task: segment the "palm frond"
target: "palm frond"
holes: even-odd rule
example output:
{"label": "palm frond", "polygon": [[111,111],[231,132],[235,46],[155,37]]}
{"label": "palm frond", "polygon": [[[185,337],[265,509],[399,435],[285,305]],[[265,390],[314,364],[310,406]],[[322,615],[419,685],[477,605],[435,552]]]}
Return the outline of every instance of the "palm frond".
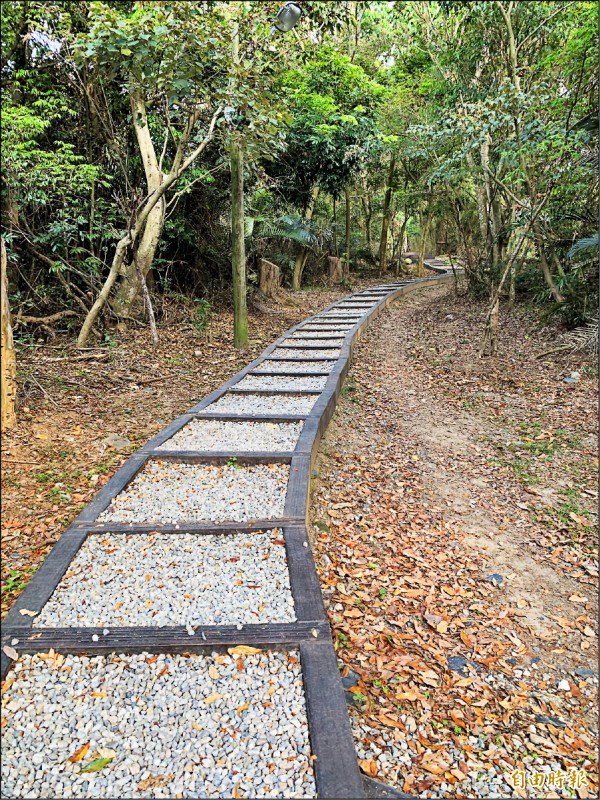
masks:
{"label": "palm frond", "polygon": [[598,332],[599,322],[597,317],[586,324],[567,333],[565,337],[565,345],[570,346],[570,352],[584,352],[597,355],[598,351]]}
{"label": "palm frond", "polygon": [[597,249],[599,245],[599,235],[595,233],[592,237],[582,238],[575,242],[566,255],[570,258],[585,250],[595,248]]}
{"label": "palm frond", "polygon": [[295,242],[306,247],[311,247],[315,245],[316,241],[316,237],[305,223],[299,218],[285,215],[275,219],[262,219],[258,225],[255,235],[259,238],[273,238],[282,239]]}

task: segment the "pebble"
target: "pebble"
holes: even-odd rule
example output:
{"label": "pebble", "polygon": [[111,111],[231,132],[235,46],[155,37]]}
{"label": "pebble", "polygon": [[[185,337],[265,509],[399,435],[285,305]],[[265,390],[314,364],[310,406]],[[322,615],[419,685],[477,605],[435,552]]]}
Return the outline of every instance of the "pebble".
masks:
{"label": "pebble", "polygon": [[335,364],[335,361],[297,361],[265,360],[253,370],[253,375],[259,375],[265,372],[303,373],[320,372],[330,372]]}
{"label": "pebble", "polygon": [[292,344],[297,345],[297,344],[309,346],[320,346],[341,347],[345,338],[342,334],[338,335],[334,334],[323,334],[318,331],[297,331],[281,343],[282,348]]}
{"label": "pebble", "polygon": [[316,390],[321,391],[325,386],[327,377],[305,377],[275,376],[273,377],[246,375],[239,383],[235,384],[235,388],[263,390],[282,390],[286,391],[311,390]]}
{"label": "pebble", "polygon": [[294,450],[303,427],[303,422],[278,423],[241,421],[227,421],[194,419],[164,443],[157,450],[217,451],[238,452],[266,451],[277,452],[290,452]]}
{"label": "pebble", "polygon": [[291,591],[282,530],[275,529],[265,532],[212,535],[177,534],[92,534],[87,538],[55,591],[34,622],[34,627],[120,626],[217,625],[292,622],[296,619]]}
{"label": "pebble", "polygon": [[308,415],[317,400],[318,395],[288,396],[282,394],[269,396],[246,394],[227,393],[204,409],[204,413],[228,413],[252,416],[276,416],[283,414]]}
{"label": "pebble", "polygon": [[97,519],[101,522],[161,523],[168,524],[185,520],[222,522],[226,520],[238,521],[275,518],[283,515],[290,466],[281,464],[241,466],[227,465],[218,466],[150,461],[126,488],[112,500],[111,504]]}
{"label": "pebble", "polygon": [[[282,347],[275,349],[269,357],[294,358],[292,359],[301,358],[315,359],[328,358],[337,359],[340,355],[340,349],[333,349],[325,347],[321,349],[291,348]],[[317,340],[313,343],[325,346],[329,344],[326,340]]]}
{"label": "pebble", "polygon": [[[60,670],[38,656],[22,656],[8,675],[15,678],[9,693],[19,703],[20,711],[5,713],[6,724],[3,730],[3,797],[141,798],[176,797],[316,797],[299,653],[287,653],[269,652],[243,657],[241,673],[235,657],[210,655],[113,655],[88,658],[66,655]],[[115,751],[114,760],[97,773],[80,774],[101,747]],[[73,764],[67,759],[89,740],[91,745],[82,762]],[[147,788],[147,778],[160,778],[158,786]],[[99,685],[107,696],[91,697]],[[262,744],[256,745],[260,731]]]}
{"label": "pebble", "polygon": [[570,686],[569,682],[565,679],[562,679],[558,684],[557,686],[558,690],[563,691],[570,691]]}

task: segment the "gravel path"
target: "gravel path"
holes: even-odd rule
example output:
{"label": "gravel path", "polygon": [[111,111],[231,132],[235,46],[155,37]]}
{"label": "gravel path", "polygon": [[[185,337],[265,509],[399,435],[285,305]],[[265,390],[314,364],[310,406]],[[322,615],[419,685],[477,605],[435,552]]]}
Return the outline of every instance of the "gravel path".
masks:
{"label": "gravel path", "polygon": [[150,523],[175,523],[185,520],[222,522],[227,520],[238,521],[276,518],[283,515],[289,468],[286,464],[235,466],[200,465],[171,462],[151,461],[99,517],[99,522]]}
{"label": "gravel path", "polygon": [[347,331],[351,330],[355,324],[354,322],[336,322],[333,320],[325,320],[321,321],[314,321],[304,327],[297,332],[300,334],[310,331],[324,333],[328,335],[334,335],[339,334],[343,336],[347,336]]}
{"label": "gravel path", "polygon": [[319,394],[309,395],[276,395],[268,396],[260,395],[227,393],[203,410],[207,413],[233,413],[241,415],[272,416],[283,414],[295,414],[304,415],[309,414],[317,399]]}
{"label": "gravel path", "polygon": [[[283,347],[293,342],[295,344],[297,339],[309,341],[311,344],[322,343],[334,347],[340,347],[343,343],[345,337],[341,334],[337,336],[334,334],[332,339],[331,334],[324,334],[314,331],[304,332],[300,331],[295,333],[281,343]],[[302,341],[297,343],[301,345]]]}
{"label": "gravel path", "polygon": [[305,373],[318,372],[330,372],[336,361],[295,361],[265,360],[253,371],[257,375],[263,372]]}
{"label": "gravel path", "polygon": [[[213,655],[113,655],[107,658],[22,656],[9,675],[3,729],[3,797],[49,798],[260,797],[314,797],[316,793],[310,753],[303,686],[298,653],[266,653],[237,657]],[[81,773],[82,767],[101,755],[112,760],[99,772]],[[78,764],[67,760],[89,741],[89,750]]]}
{"label": "gravel path", "polygon": [[336,310],[338,309],[324,312],[317,317],[317,319],[327,319],[339,317],[353,318],[357,319],[364,315],[359,312],[355,313],[347,310]]}
{"label": "gravel path", "polygon": [[321,391],[325,386],[327,377],[274,377],[256,376],[248,375],[235,385],[238,388],[264,390],[316,390]]}
{"label": "gravel path", "polygon": [[304,423],[281,423],[234,421],[225,421],[194,419],[163,444],[157,450],[217,451],[246,452],[258,451],[289,452],[294,450]]}
{"label": "gravel path", "polygon": [[40,614],[34,620],[34,627],[111,627],[184,625],[189,626],[295,622],[294,604],[291,592],[282,530],[276,529],[266,532],[212,535],[176,534],[112,534],[90,535],[71,564],[67,573]]}
{"label": "gravel path", "polygon": [[[271,354],[272,357],[293,358],[332,358],[336,359],[340,356],[341,350],[329,348],[325,349],[308,349],[292,347],[291,348],[281,347],[275,349]],[[316,345],[327,345],[331,342],[323,341],[317,339],[311,344]]]}

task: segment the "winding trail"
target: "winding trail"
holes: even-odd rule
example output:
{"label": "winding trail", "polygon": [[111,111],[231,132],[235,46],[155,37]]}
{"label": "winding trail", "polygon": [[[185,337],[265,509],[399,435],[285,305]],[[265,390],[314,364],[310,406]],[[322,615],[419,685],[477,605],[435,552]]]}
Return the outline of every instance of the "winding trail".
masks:
{"label": "winding trail", "polygon": [[335,654],[306,529],[310,476],[322,435],[332,415],[351,360],[353,346],[370,320],[394,300],[424,283],[452,280],[442,261],[426,265],[442,275],[370,288],[349,296],[289,330],[253,362],[138,450],[71,524],[7,615],[2,632],[3,723],[3,797],[287,797],[358,798],[364,795]]}

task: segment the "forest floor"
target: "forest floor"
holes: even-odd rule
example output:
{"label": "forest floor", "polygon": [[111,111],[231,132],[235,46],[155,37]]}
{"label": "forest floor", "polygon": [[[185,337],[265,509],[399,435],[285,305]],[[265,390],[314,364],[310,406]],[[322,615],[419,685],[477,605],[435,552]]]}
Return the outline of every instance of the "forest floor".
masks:
{"label": "forest floor", "polygon": [[[444,287],[429,287],[407,296],[376,320],[356,348],[351,369],[321,449],[315,475],[310,529],[338,656],[342,660],[361,768],[369,775],[420,797],[522,797],[597,796],[597,424],[596,361],[579,355],[555,354],[537,360],[535,356],[556,346],[559,330],[541,323],[524,305],[503,316],[499,357],[479,359],[477,352],[486,308]],[[575,370],[582,376],[575,384],[562,381]]]}
{"label": "forest floor", "polygon": [[[175,418],[224,383],[290,327],[346,295],[352,290],[315,288],[297,292],[280,291],[277,300],[259,299],[249,303],[250,347],[242,353],[232,345],[232,313],[215,302],[212,314],[208,317],[191,306],[174,303],[164,308],[157,349],[153,348],[148,327],[109,332],[98,346],[82,352],[76,349],[72,338],[31,342],[18,348],[19,411],[17,427],[2,436],[2,618],[69,523],[132,453]],[[354,290],[380,281],[352,279]]]}
{"label": "forest floor", "polygon": [[[351,671],[352,719],[361,765],[365,773],[419,796],[595,796],[597,655],[596,424],[596,367],[590,358],[562,354],[534,357],[556,345],[559,329],[541,324],[526,306],[503,315],[499,358],[479,360],[477,350],[486,309],[444,287],[428,287],[407,296],[375,321],[355,350],[354,362],[321,449],[311,512],[313,544],[339,656]],[[159,348],[152,349],[147,328],[113,333],[96,349],[79,353],[69,342],[32,343],[20,351],[20,424],[2,440],[2,509],[3,535],[2,610],[4,614],[67,525],[132,452],[173,419],[223,383],[289,327],[349,292],[321,290],[282,294],[277,302],[262,300],[251,313],[252,346],[242,354],[233,347],[231,314],[217,310],[202,332],[189,322],[189,308],[172,313],[160,329]],[[575,384],[562,381],[575,370],[582,376]],[[538,785],[518,788],[520,775]],[[506,781],[514,771],[517,788]]]}

